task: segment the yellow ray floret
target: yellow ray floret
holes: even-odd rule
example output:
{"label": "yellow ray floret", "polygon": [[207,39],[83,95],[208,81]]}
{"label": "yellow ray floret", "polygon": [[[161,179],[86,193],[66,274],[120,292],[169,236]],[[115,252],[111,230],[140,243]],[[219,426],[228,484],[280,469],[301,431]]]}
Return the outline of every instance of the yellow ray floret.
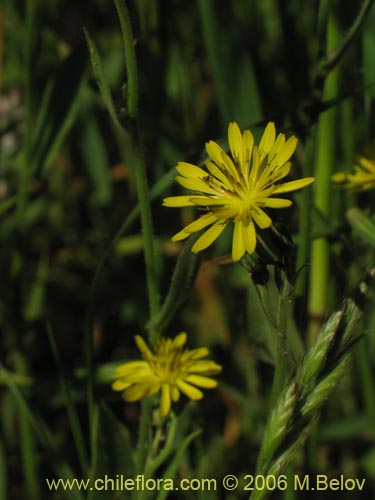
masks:
{"label": "yellow ray floret", "polygon": [[352,192],[365,191],[375,188],[375,159],[368,159],[364,157],[359,157],[353,173],[349,172],[338,172],[331,177],[333,181]]}
{"label": "yellow ray floret", "polygon": [[234,223],[232,246],[232,259],[238,261],[247,253],[252,254],[256,248],[256,226],[262,229],[270,227],[273,221],[264,209],[286,208],[292,204],[290,200],[274,196],[303,188],[314,181],[313,177],[283,183],[279,182],[290,173],[291,164],[290,159],[297,147],[297,139],[293,136],[286,140],[285,135],[280,133],[277,137],[274,123],[268,123],[258,146],[254,145],[254,139],[250,130],[245,130],[242,134],[236,122],[231,122],[228,129],[229,156],[215,141],[210,141],[205,145],[209,159],[205,163],[206,169],[184,162],[179,162],[176,168],[179,174],[176,178],[177,182],[185,188],[191,190],[194,194],[164,198],[163,204],[168,207],[198,206],[205,210],[204,214],[173,236],[172,240],[177,241],[185,239],[195,232],[206,229],[192,247],[192,252],[198,252],[210,246],[220,235],[229,223]]}
{"label": "yellow ray floret", "polygon": [[211,360],[203,360],[210,352],[204,347],[191,350],[183,350],[187,339],[186,333],[182,332],[173,339],[163,337],[156,346],[153,353],[149,348],[141,336],[136,336],[135,340],[144,360],[132,361],[120,365],[116,370],[113,377],[114,381],[112,385],[113,390],[122,392],[125,400],[129,402],[135,401],[147,396],[160,392],[160,407],[161,415],[165,416],[169,413],[172,401],[178,402],[181,392],[194,401],[203,398],[203,393],[200,389],[210,389],[217,386],[217,381],[209,377],[221,373],[222,367]]}

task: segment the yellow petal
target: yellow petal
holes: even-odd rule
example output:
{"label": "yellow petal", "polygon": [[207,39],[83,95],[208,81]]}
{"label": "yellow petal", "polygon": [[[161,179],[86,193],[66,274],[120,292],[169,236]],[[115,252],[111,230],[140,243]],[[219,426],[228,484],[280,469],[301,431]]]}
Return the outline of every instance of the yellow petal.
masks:
{"label": "yellow petal", "polygon": [[269,160],[275,159],[275,155],[276,157],[278,154],[285,144],[285,135],[281,133],[276,137],[276,138],[275,142],[269,153]]}
{"label": "yellow petal", "polygon": [[211,360],[197,360],[199,361],[192,362],[187,368],[187,372],[193,374],[193,373],[197,374],[198,373],[204,375],[215,375],[221,372],[222,371],[222,367],[218,364]]}
{"label": "yellow petal", "polygon": [[206,145],[206,150],[211,159],[223,170],[230,174],[234,179],[238,181],[239,179],[238,173],[233,162],[229,157],[217,143],[211,140]]}
{"label": "yellow petal", "polygon": [[183,230],[175,234],[171,239],[174,242],[180,241],[185,239],[189,237],[191,234],[192,233],[187,233]]}
{"label": "yellow petal", "polygon": [[217,206],[222,205],[228,203],[228,199],[223,197],[219,197],[215,198],[207,196],[191,196],[191,201],[192,201],[194,205],[199,206],[205,207],[212,206]]}
{"label": "yellow petal", "polygon": [[155,379],[155,376],[150,367],[148,365],[148,369],[142,370],[134,371],[121,378],[120,380],[129,384],[130,385],[134,383],[153,383]]}
{"label": "yellow petal", "polygon": [[371,161],[364,157],[360,157],[359,156],[358,161],[359,166],[368,172],[373,175],[375,175],[375,160]]}
{"label": "yellow petal", "polygon": [[209,194],[217,195],[217,191],[213,189],[206,183],[203,180],[199,179],[186,178],[181,176],[177,176],[176,179],[177,182],[184,187],[193,191],[196,191]]}
{"label": "yellow petal", "polygon": [[238,262],[242,258],[245,253],[245,244],[243,234],[243,225],[242,221],[236,221],[234,228],[232,244],[232,257],[233,261]]}
{"label": "yellow petal", "polygon": [[182,392],[191,399],[194,400],[199,400],[203,398],[203,394],[200,390],[193,386],[187,383],[180,379],[177,379],[177,383],[176,381],[178,387],[181,391]]}
{"label": "yellow petal", "polygon": [[286,142],[285,144],[277,154],[277,157],[275,158],[280,166],[284,164],[290,159],[294,152],[297,146],[298,140],[295,136],[291,136]]}
{"label": "yellow petal", "polygon": [[218,385],[217,381],[211,378],[199,375],[193,374],[192,374],[185,377],[185,381],[203,388],[214,388]]}
{"label": "yellow petal", "polygon": [[258,177],[259,173],[260,161],[259,152],[257,146],[253,146],[252,156],[252,160],[251,158],[252,163],[251,168],[249,174],[249,184],[252,189],[253,189],[259,179]]}
{"label": "yellow petal", "polygon": [[[253,135],[250,130],[245,130],[243,134],[243,149],[244,153],[243,154],[245,167],[250,163],[252,155],[252,152],[254,144],[254,139]],[[246,172],[246,168],[245,169],[245,175],[248,176],[248,172]]]}
{"label": "yellow petal", "polygon": [[207,230],[194,244],[192,248],[192,252],[196,253],[205,249],[211,245],[220,235],[226,227],[226,223],[218,221]]}
{"label": "yellow petal", "polygon": [[169,207],[178,207],[193,206],[195,202],[191,201],[192,196],[175,196],[173,197],[168,197],[163,199],[163,205]]}
{"label": "yellow petal", "polygon": [[206,177],[207,177],[208,173],[204,170],[201,168],[195,165],[185,162],[179,162],[176,167],[176,170],[182,175],[188,178],[198,179],[202,179]]}
{"label": "yellow petal", "polygon": [[145,361],[137,360],[139,361],[131,361],[124,363],[117,367],[114,373],[113,378],[117,378],[125,376],[133,371],[137,371],[147,369],[148,365],[149,364]]}
{"label": "yellow petal", "polygon": [[278,183],[276,182],[280,180],[289,174],[291,166],[291,162],[287,162],[281,166],[277,166],[274,170],[270,170],[268,174],[264,176],[264,183],[268,185]]}
{"label": "yellow petal", "polygon": [[275,129],[275,125],[273,122],[269,122],[266,127],[261,139],[259,146],[259,153],[262,159],[266,154],[268,154],[269,153],[273,145],[274,145],[276,133]]}
{"label": "yellow petal", "polygon": [[309,178],[305,178],[289,182],[282,184],[279,186],[277,186],[274,192],[275,194],[289,192],[303,188],[312,183],[315,181],[315,177],[307,177]]}
{"label": "yellow petal", "polygon": [[331,180],[335,182],[339,182],[340,183],[345,181],[348,177],[348,173],[344,172],[339,172],[331,176]]}
{"label": "yellow petal", "polygon": [[287,164],[280,168],[275,168],[273,172],[266,169],[262,172],[257,181],[256,188],[258,192],[262,191],[262,196],[267,197],[274,193],[276,182],[281,179],[288,174],[291,164],[289,161]]}
{"label": "yellow petal", "polygon": [[169,385],[165,383],[166,384],[162,384],[161,389],[161,393],[160,406],[161,414],[162,416],[166,416],[169,412],[171,407],[171,396],[170,389]]}
{"label": "yellow petal", "polygon": [[130,387],[124,391],[123,396],[124,399],[129,402],[133,402],[158,391],[160,387],[156,385],[147,383],[143,383],[139,384],[135,384]]}
{"label": "yellow petal", "polygon": [[152,359],[153,357],[153,355],[143,338],[139,335],[136,335],[135,337],[135,341],[139,350],[146,359]]}
{"label": "yellow petal", "polygon": [[284,208],[288,207],[292,205],[292,203],[290,200],[277,198],[266,198],[262,203],[265,207],[274,208]]}
{"label": "yellow petal", "polygon": [[228,129],[228,141],[231,153],[234,159],[237,160],[238,165],[241,167],[244,165],[243,152],[243,140],[241,132],[237,123],[235,122],[230,122]]}
{"label": "yellow petal", "polygon": [[213,162],[209,160],[208,159],[205,163],[205,164],[209,172],[217,179],[222,183],[225,188],[230,190],[234,188],[233,187],[230,181],[223,171]]}
{"label": "yellow petal", "polygon": [[206,214],[205,214],[185,227],[183,230],[186,233],[193,233],[199,231],[204,228],[212,224],[217,221],[217,217],[211,213],[210,212]]}
{"label": "yellow petal", "polygon": [[205,347],[200,347],[202,348],[198,348],[184,352],[181,356],[181,359],[183,362],[187,360],[195,360],[200,359],[207,356],[209,354],[209,350]]}
{"label": "yellow petal", "polygon": [[171,392],[171,396],[173,401],[175,402],[179,401],[180,395],[180,393],[177,387],[174,386],[170,388]]}
{"label": "yellow petal", "polygon": [[175,337],[172,344],[172,348],[175,349],[180,349],[185,345],[187,338],[187,333],[185,332],[181,332]]}
{"label": "yellow petal", "polygon": [[216,165],[221,166],[222,162],[222,155],[223,151],[221,147],[214,141],[210,140],[210,141],[206,143],[205,148],[206,146],[206,152]]}
{"label": "yellow petal", "polygon": [[131,383],[126,382],[121,379],[119,380],[117,380],[111,384],[113,385],[111,386],[114,391],[122,391],[126,389],[132,385]]}
{"label": "yellow petal", "polygon": [[256,233],[254,224],[252,220],[251,220],[248,226],[244,228],[244,239],[246,250],[250,255],[255,252],[256,244]]}
{"label": "yellow petal", "polygon": [[272,223],[272,219],[261,209],[258,207],[252,210],[251,213],[252,216],[257,225],[262,229],[270,227]]}

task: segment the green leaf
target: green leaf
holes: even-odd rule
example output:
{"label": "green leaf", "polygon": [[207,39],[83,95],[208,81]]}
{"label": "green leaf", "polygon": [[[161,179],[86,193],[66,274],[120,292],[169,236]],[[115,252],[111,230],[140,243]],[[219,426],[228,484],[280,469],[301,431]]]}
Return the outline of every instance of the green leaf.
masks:
{"label": "green leaf", "polygon": [[46,88],[38,118],[36,132],[33,138],[32,158],[33,158],[32,169],[34,173],[49,167],[68,132],[73,124],[75,115],[78,109],[79,103],[79,93],[84,76],[86,67],[86,54],[82,43],[78,48],[73,51],[66,60],[64,60],[53,78],[48,84]]}
{"label": "green leaf", "polygon": [[183,247],[176,264],[169,289],[163,305],[155,319],[153,326],[158,332],[163,332],[169,323],[175,313],[184,301],[193,283],[198,271],[199,265],[199,261],[196,254],[191,253],[191,249],[194,243],[201,234],[197,234],[190,237]]}
{"label": "green leaf", "polygon": [[24,316],[27,321],[33,321],[39,317],[41,308],[43,304],[45,293],[46,285],[46,281],[48,276],[48,272],[49,268],[47,259],[43,256],[40,260],[33,285],[32,285],[25,307],[24,312]]}
{"label": "green leaf", "polygon": [[[178,468],[180,464],[184,457],[184,453],[190,444],[197,436],[201,434],[202,430],[201,429],[197,429],[190,434],[183,440],[171,462],[171,463],[166,469],[163,475],[163,479],[170,479],[175,477]],[[155,500],[165,500],[166,496],[167,496],[168,492],[167,490],[161,490],[157,496]]]}
{"label": "green leaf", "polygon": [[[80,45],[77,49],[73,51],[67,59],[63,61],[53,79],[49,81],[44,92],[38,115],[34,125],[34,130],[29,132],[23,153],[23,166],[21,173],[18,206],[19,219],[23,221],[30,184],[35,175],[42,171],[51,164],[61,145],[73,123],[74,117],[79,105],[79,93],[85,69],[85,55],[84,46]],[[26,125],[31,129],[31,124]]]}
{"label": "green leaf", "polygon": [[375,224],[374,220],[366,216],[363,211],[356,207],[354,207],[347,210],[346,217],[350,225],[363,241],[374,247],[375,247]]}
{"label": "green leaf", "polygon": [[106,205],[111,201],[112,192],[108,165],[109,161],[106,149],[101,138],[100,130],[96,122],[91,119],[86,122],[83,129],[83,133],[81,141],[82,154],[85,162],[85,166],[95,187],[95,195],[100,205]]}
{"label": "green leaf", "polygon": [[107,79],[104,72],[102,63],[99,54],[98,50],[95,43],[86,29],[84,29],[84,33],[89,50],[90,57],[93,71],[99,87],[104,102],[116,127],[121,130],[122,128],[118,118],[112,98],[111,93]]}
{"label": "green leaf", "polygon": [[[217,3],[212,0],[199,0],[198,5],[202,26],[204,40],[212,67],[212,71],[223,125],[226,126],[230,120],[236,119],[241,126],[259,121],[262,117],[261,103],[252,62],[248,55],[235,54],[236,64],[232,64],[234,55],[229,49],[234,44],[229,40],[230,26],[225,26],[225,31],[218,21],[217,8]],[[228,81],[228,67],[232,73]]]}
{"label": "green leaf", "polygon": [[[123,476],[130,479],[134,473],[133,452],[129,433],[126,427],[117,420],[106,405],[100,403],[94,416],[93,435],[93,442],[92,446],[93,452],[92,480],[106,477],[116,479],[116,475]],[[105,499],[116,500],[122,498],[129,498],[129,492],[116,491],[106,490],[91,490],[88,496],[88,500]]]}
{"label": "green leaf", "polygon": [[[68,463],[64,461],[58,453],[53,434],[52,434],[40,415],[35,412],[29,404],[24,395],[16,384],[14,377],[11,377],[9,373],[0,361],[0,374],[3,377],[5,385],[7,386],[17,402],[19,409],[33,430],[41,445],[47,452],[50,458],[51,466],[55,472],[55,478],[72,479],[75,477]],[[83,500],[83,495],[79,490],[74,489],[69,492],[69,499],[78,500]]]}

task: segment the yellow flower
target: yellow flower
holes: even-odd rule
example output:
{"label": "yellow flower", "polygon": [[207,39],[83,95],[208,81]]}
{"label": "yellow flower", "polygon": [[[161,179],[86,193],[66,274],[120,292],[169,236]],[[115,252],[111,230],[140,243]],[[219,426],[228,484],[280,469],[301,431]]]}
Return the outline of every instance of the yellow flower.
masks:
{"label": "yellow flower", "polygon": [[195,194],[165,198],[163,204],[168,207],[201,206],[207,212],[173,236],[172,241],[183,240],[193,233],[210,226],[195,243],[191,249],[195,253],[205,249],[217,239],[230,221],[234,223],[232,246],[232,257],[234,261],[239,261],[247,251],[251,255],[256,249],[256,233],[255,224],[262,229],[270,227],[273,220],[265,213],[264,208],[285,208],[293,204],[290,200],[272,196],[301,189],[314,181],[313,177],[282,183],[278,182],[289,174],[291,166],[290,159],[297,146],[297,138],[293,136],[286,140],[284,134],[280,134],[276,137],[275,125],[271,121],[266,127],[258,147],[254,143],[254,139],[250,130],[245,130],[242,135],[237,122],[229,123],[228,138],[231,157],[215,142],[210,140],[205,146],[210,159],[205,162],[207,171],[197,166],[184,162],[179,162],[176,168],[179,174],[176,179],[182,186],[195,192]]}
{"label": "yellow flower", "polygon": [[368,159],[364,157],[359,157],[357,163],[355,167],[354,173],[344,172],[339,172],[333,175],[332,178],[333,181],[339,184],[344,188],[351,190],[352,192],[363,191],[375,188],[375,159]]}
{"label": "yellow flower", "polygon": [[205,347],[183,351],[187,336],[183,331],[173,339],[163,337],[157,344],[153,354],[143,339],[138,335],[134,338],[143,357],[143,360],[127,362],[119,366],[115,372],[112,387],[114,391],[123,391],[123,398],[130,403],[161,391],[160,408],[162,416],[168,415],[171,407],[171,401],[178,402],[181,392],[193,400],[200,400],[203,396],[203,392],[195,386],[207,389],[217,387],[217,381],[207,376],[217,374],[221,372],[222,367],[211,360],[202,360],[210,353]]}

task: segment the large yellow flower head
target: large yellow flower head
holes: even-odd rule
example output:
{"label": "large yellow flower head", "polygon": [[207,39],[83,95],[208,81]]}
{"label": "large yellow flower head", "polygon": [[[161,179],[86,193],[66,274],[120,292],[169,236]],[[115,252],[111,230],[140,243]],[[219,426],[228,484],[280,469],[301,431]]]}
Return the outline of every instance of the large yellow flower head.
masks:
{"label": "large yellow flower head", "polygon": [[208,376],[221,373],[222,367],[211,360],[203,360],[209,353],[208,349],[203,347],[191,350],[183,350],[187,337],[186,333],[182,332],[173,339],[163,337],[157,344],[153,354],[141,336],[134,337],[144,360],[132,361],[122,364],[116,369],[112,386],[113,390],[123,392],[123,398],[130,403],[145,397],[161,392],[160,407],[161,415],[165,416],[169,413],[171,406],[171,401],[178,402],[181,392],[193,400],[198,400],[203,397],[203,393],[198,387],[209,389],[217,386],[217,381]]}
{"label": "large yellow flower head", "polygon": [[368,159],[364,157],[359,157],[353,173],[345,172],[338,172],[332,176],[332,180],[342,186],[342,187],[354,192],[370,190],[375,188],[375,159]]}
{"label": "large yellow flower head", "polygon": [[297,138],[293,136],[286,140],[284,134],[276,134],[274,122],[268,123],[258,146],[254,145],[254,139],[250,130],[245,130],[242,134],[236,122],[229,123],[228,136],[230,156],[215,141],[209,141],[205,146],[210,159],[205,162],[207,171],[190,163],[179,162],[176,168],[179,174],[176,179],[182,186],[195,192],[194,194],[164,198],[163,205],[170,207],[198,206],[204,209],[205,213],[174,236],[173,241],[183,240],[194,233],[210,226],[195,243],[192,248],[192,252],[198,252],[210,246],[219,236],[230,222],[234,223],[232,247],[232,257],[234,261],[239,261],[247,251],[251,255],[256,249],[256,233],[255,224],[262,229],[270,227],[273,221],[263,209],[268,208],[285,208],[291,205],[292,201],[274,196],[300,189],[312,183],[315,179],[311,177],[280,184],[280,180],[287,176],[291,167],[290,159],[297,146]]}

